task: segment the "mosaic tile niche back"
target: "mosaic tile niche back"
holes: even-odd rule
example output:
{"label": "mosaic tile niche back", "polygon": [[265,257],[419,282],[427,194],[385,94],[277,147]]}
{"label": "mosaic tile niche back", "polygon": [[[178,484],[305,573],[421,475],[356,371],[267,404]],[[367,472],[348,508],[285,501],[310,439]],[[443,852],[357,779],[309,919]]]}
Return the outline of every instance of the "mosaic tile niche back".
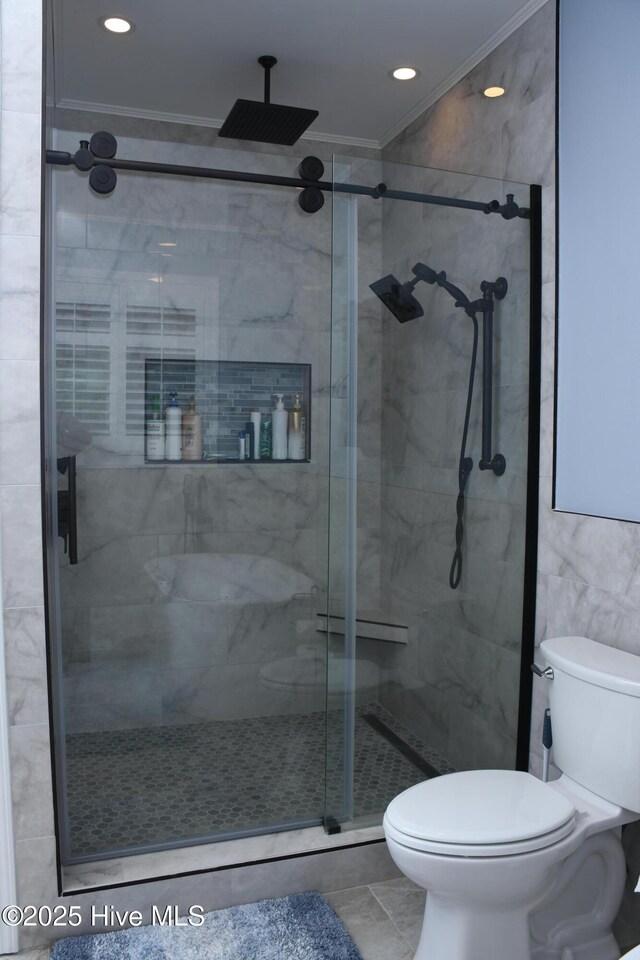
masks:
{"label": "mosaic tile niche back", "polygon": [[[273,415],[277,396],[282,394],[290,434],[294,421],[290,415],[297,400],[298,424],[302,421],[302,438],[293,457],[285,457],[285,462],[308,462],[310,449],[311,399],[311,365],[305,364],[191,360],[164,358],[145,361],[145,462],[189,462],[218,463],[247,461],[283,462],[283,458],[273,459]],[[196,450],[187,457],[182,428],[180,456],[170,455],[170,437],[172,420],[186,424],[184,415],[189,413],[192,401],[199,419],[200,438]],[[159,447],[153,445],[152,438],[155,432],[162,437]],[[170,410],[172,402],[178,406],[180,413],[174,415]],[[256,437],[257,451],[250,443],[250,434]],[[241,444],[242,433],[245,437],[244,456]]]}

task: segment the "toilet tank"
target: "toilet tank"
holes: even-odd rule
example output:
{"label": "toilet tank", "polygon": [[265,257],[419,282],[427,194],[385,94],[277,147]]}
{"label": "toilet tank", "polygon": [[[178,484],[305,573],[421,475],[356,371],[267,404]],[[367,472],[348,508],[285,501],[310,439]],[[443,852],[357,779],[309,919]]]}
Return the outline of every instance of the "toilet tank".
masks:
{"label": "toilet tank", "polygon": [[640,657],[593,641],[584,637],[574,636],[549,639],[542,642],[541,650],[547,665],[553,669],[553,679],[549,680],[554,762],[565,774],[600,797],[634,812],[640,813]]}

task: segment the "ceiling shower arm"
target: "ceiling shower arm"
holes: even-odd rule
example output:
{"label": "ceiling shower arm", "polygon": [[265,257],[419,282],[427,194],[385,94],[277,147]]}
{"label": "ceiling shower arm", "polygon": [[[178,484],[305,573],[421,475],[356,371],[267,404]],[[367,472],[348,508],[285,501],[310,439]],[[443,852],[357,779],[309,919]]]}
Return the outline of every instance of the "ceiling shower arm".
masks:
{"label": "ceiling shower arm", "polygon": [[269,55],[265,55],[258,58],[258,63],[263,67],[265,72],[264,77],[264,100],[265,104],[270,104],[270,71],[277,63],[277,58]]}

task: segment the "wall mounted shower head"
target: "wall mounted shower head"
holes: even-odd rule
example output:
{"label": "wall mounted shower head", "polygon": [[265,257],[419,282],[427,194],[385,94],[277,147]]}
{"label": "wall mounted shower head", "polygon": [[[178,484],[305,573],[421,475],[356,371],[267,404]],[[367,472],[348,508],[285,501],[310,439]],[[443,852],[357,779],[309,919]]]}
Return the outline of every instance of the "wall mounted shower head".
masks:
{"label": "wall mounted shower head", "polygon": [[382,302],[393,314],[399,322],[404,323],[421,317],[425,314],[420,303],[412,294],[413,289],[418,280],[403,285],[392,275],[388,275],[370,285],[370,288]]}
{"label": "wall mounted shower head", "polygon": [[413,295],[413,291],[418,282],[422,281],[432,284],[436,284],[446,290],[456,301],[456,305],[466,308],[470,306],[470,301],[463,291],[447,280],[445,271],[437,272],[424,263],[419,262],[414,265],[412,269],[415,279],[402,285],[393,275],[388,275],[370,285],[371,289],[400,322],[405,322],[422,317],[424,313],[422,306]]}

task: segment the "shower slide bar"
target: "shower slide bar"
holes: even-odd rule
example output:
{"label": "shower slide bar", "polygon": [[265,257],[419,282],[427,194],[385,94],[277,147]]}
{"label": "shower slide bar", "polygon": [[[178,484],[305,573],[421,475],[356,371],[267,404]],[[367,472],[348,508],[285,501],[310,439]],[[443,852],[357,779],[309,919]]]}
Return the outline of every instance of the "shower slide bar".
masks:
{"label": "shower slide bar", "polygon": [[[46,150],[46,164],[62,166],[74,166],[83,172],[92,171],[91,186],[101,193],[110,193],[115,188],[116,178],[113,171],[118,170],[280,186],[302,189],[314,188],[318,191],[344,193],[369,196],[374,199],[386,198],[480,211],[486,214],[495,213],[501,214],[504,219],[530,218],[530,209],[519,207],[511,193],[503,204],[496,200],[484,202],[391,189],[382,183],[374,187],[363,185],[289,177],[240,171],[121,159],[94,155],[89,147],[89,141],[82,140],[78,151],[74,154],[64,151]],[[93,137],[106,136],[102,132]]]}

